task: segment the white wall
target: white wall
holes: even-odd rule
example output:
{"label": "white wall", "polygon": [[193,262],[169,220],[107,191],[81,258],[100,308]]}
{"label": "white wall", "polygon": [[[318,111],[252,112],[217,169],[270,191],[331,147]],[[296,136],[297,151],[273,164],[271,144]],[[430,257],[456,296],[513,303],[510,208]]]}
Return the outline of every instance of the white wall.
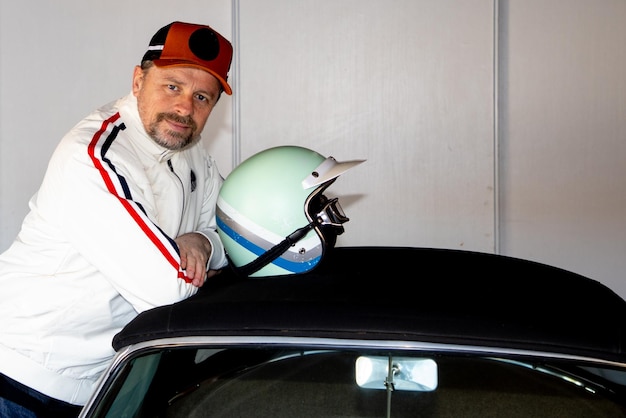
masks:
{"label": "white wall", "polygon": [[523,0],[501,2],[503,7],[500,99],[501,157],[501,252],[562,267],[602,281],[626,298],[626,27],[626,2],[622,0]]}
{"label": "white wall", "polygon": [[328,191],[338,196],[350,219],[340,245],[408,245],[465,249],[501,253],[557,265],[602,281],[626,298],[626,186],[626,57],[623,52],[626,39],[626,3],[621,0],[568,0],[566,8],[561,0],[341,0],[314,0],[110,1],[99,5],[76,0],[0,2],[0,252],[11,243],[27,210],[27,201],[37,189],[49,156],[61,136],[88,111],[129,91],[131,72],[155,29],[176,19],[210,23],[235,43],[237,58],[231,77],[236,90],[232,98],[224,95],[203,136],[225,175],[238,161],[265,147],[290,143],[300,144],[340,159],[365,158],[369,161],[342,176]]}
{"label": "white wall", "polygon": [[363,244],[450,247],[494,252],[494,191],[493,46],[494,21],[492,1],[424,0],[364,1],[360,0],[326,1],[323,8],[318,0],[240,0],[241,144],[243,158],[277,143],[295,143],[342,160],[366,158],[367,162],[342,176],[327,192],[339,196],[350,222],[345,225],[346,233],[340,237],[339,244]]}

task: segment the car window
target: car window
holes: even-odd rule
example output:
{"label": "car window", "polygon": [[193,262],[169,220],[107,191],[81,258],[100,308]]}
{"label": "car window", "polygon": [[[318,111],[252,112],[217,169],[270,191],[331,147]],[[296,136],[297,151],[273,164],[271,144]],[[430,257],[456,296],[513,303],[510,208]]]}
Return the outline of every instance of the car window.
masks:
{"label": "car window", "polygon": [[[135,358],[117,372],[95,416],[120,417],[231,417],[235,416],[274,417],[474,417],[497,416],[518,417],[541,416],[592,417],[626,417],[626,407],[623,402],[624,386],[604,378],[601,373],[566,362],[560,363],[433,353],[429,356],[419,353],[368,352],[361,350],[303,350],[241,347],[209,349],[185,348],[146,352]],[[382,364],[382,374],[360,381],[357,374],[359,360],[363,365],[363,358]]]}

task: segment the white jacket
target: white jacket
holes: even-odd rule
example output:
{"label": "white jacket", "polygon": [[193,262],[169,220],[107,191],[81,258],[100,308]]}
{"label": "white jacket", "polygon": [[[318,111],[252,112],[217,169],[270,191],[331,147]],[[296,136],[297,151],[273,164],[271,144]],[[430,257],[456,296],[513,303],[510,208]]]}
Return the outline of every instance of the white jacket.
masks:
{"label": "white jacket", "polygon": [[217,269],[227,265],[225,251],[217,234],[214,208],[222,179],[212,158],[199,143],[184,151],[170,151],[158,145],[147,135],[139,118],[135,96],[130,94],[90,114],[62,139],[51,159],[40,189],[30,202],[30,211],[15,242],[0,257],[0,372],[49,396],[80,406],[86,402],[98,378],[114,354],[111,344],[113,336],[141,311],[186,299],[197,291],[181,269],[178,248],[173,239],[181,234],[194,231],[204,234],[211,241],[213,252],[208,268]]}

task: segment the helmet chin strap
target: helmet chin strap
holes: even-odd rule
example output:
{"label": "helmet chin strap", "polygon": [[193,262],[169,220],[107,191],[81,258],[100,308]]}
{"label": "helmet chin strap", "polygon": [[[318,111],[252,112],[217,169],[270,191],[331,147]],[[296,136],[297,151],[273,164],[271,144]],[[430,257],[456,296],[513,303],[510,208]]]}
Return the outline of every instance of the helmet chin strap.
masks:
{"label": "helmet chin strap", "polygon": [[316,220],[303,227],[296,230],[285,238],[285,239],[262,254],[254,260],[247,264],[236,269],[236,272],[246,277],[258,271],[273,261],[286,251],[291,246],[299,241],[312,229],[320,222]]}

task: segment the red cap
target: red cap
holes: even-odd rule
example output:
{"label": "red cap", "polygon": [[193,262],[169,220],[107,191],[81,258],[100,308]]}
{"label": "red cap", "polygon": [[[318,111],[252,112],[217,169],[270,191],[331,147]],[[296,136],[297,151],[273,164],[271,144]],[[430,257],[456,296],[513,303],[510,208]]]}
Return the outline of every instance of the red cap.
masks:
{"label": "red cap", "polygon": [[231,44],[228,40],[208,26],[181,22],[174,22],[162,28],[152,37],[147,51],[141,61],[152,60],[158,67],[169,66],[190,66],[205,70],[217,78],[228,95],[232,95],[232,90],[227,82],[228,74],[232,59],[233,49]]}

